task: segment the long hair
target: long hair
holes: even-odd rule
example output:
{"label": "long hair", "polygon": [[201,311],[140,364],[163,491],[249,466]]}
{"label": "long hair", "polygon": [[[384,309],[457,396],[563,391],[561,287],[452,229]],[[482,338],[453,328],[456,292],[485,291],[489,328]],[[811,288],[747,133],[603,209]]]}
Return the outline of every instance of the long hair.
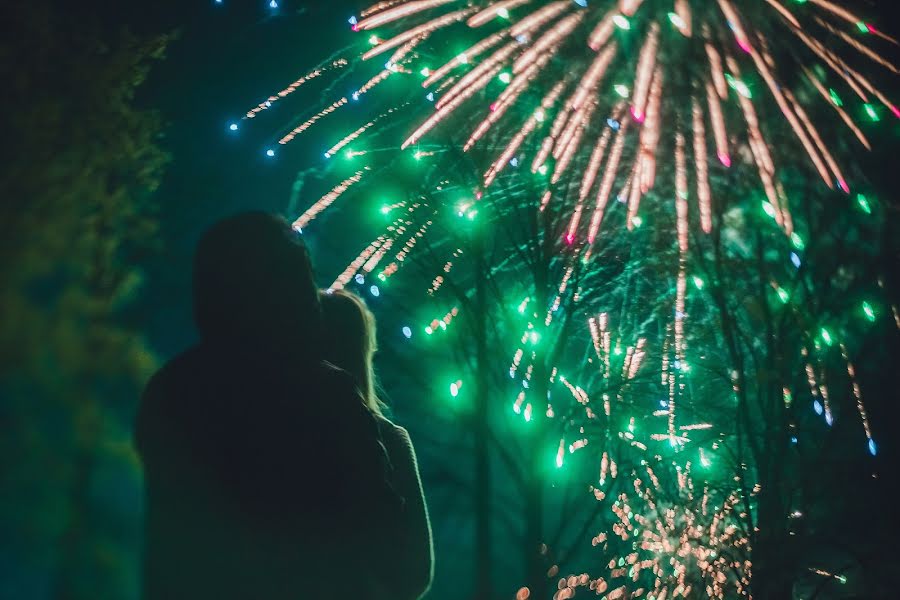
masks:
{"label": "long hair", "polygon": [[336,290],[331,292],[322,292],[320,296],[325,330],[325,359],[354,376],[363,395],[365,404],[372,413],[382,417],[384,405],[375,392],[375,377],[373,360],[377,347],[375,318],[361,297],[344,290]]}

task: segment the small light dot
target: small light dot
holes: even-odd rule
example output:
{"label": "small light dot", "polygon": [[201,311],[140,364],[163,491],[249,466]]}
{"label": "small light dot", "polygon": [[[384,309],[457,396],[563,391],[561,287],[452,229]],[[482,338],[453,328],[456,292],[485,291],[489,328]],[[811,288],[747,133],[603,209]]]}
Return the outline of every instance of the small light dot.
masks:
{"label": "small light dot", "polygon": [[275,155],[275,151],[272,149],[267,149],[266,151],[266,155],[269,157],[274,157]]}
{"label": "small light dot", "polygon": [[405,325],[402,329],[403,336],[404,335],[408,340],[412,335],[412,331],[410,327],[406,326]]}
{"label": "small light dot", "polygon": [[236,131],[238,130],[238,126],[237,123],[232,123],[229,125],[229,129],[232,131]]}

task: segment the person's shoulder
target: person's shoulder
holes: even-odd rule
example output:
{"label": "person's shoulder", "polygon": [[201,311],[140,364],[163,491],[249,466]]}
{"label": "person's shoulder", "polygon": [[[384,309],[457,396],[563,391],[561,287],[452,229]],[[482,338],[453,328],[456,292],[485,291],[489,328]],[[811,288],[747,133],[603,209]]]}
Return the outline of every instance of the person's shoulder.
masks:
{"label": "person's shoulder", "polygon": [[174,416],[182,402],[183,398],[189,395],[191,379],[204,370],[198,366],[203,362],[198,348],[191,348],[167,362],[150,378],[143,391],[135,420],[135,436],[138,447],[142,455],[155,452],[162,447],[158,442],[164,438],[171,438],[173,430],[172,425],[177,420]]}
{"label": "person's shoulder", "polygon": [[403,427],[395,423],[387,417],[380,414],[377,418],[380,426],[384,429],[402,437],[409,437],[408,431]]}
{"label": "person's shoulder", "polygon": [[177,385],[203,370],[202,366],[205,362],[203,350],[196,346],[190,348],[166,362],[148,381],[145,394],[154,394]]}
{"label": "person's shoulder", "polygon": [[411,446],[411,440],[408,430],[401,426],[395,423],[385,416],[380,415],[376,417],[382,436],[386,440],[390,439],[407,446]]}

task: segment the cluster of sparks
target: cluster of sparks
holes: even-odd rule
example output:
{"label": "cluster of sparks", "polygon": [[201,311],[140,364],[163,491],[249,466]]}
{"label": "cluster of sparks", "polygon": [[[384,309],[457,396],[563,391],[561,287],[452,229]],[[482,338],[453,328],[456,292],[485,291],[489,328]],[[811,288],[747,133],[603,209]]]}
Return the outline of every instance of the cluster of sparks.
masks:
{"label": "cluster of sparks", "polygon": [[554,600],[574,597],[578,587],[585,587],[595,594],[610,598],[688,598],[703,595],[714,599],[747,594],[750,580],[749,541],[741,526],[746,515],[740,515],[740,499],[737,493],[728,494],[718,506],[707,487],[695,491],[689,467],[675,477],[678,488],[673,497],[667,494],[653,468],[645,463],[639,471],[632,472],[631,489],[620,493],[610,505],[610,512],[614,515],[612,528],[593,537],[592,544],[602,550],[604,556],[613,556],[606,565],[605,576],[571,576],[559,580]]}
{"label": "cluster of sparks", "polygon": [[[695,476],[693,459],[702,470],[708,469],[718,443],[698,448],[687,461],[668,461],[652,443],[666,442],[680,449],[693,442],[691,432],[707,432],[714,427],[708,423],[692,423],[678,427],[678,434],[672,434],[670,416],[676,399],[661,403],[663,408],[640,419],[641,427],[649,425],[651,432],[642,435],[635,417],[622,419],[622,413],[635,409],[633,386],[649,366],[650,348],[644,336],[629,344],[616,336],[606,312],[591,318],[588,323],[594,355],[589,364],[602,382],[599,387],[609,392],[594,400],[584,389],[556,372],[552,374],[570,394],[577,409],[566,412],[566,421],[577,426],[559,442],[555,465],[562,468],[565,454],[574,454],[593,443],[598,434],[585,434],[592,424],[607,423],[610,437],[601,443],[599,466],[590,490],[597,502],[605,503],[608,510],[607,526],[593,536],[590,543],[601,551],[605,561],[601,574],[575,574],[558,578],[554,600],[574,598],[581,587],[589,594],[609,598],[647,598],[655,600],[701,596],[719,598],[747,595],[751,576],[750,544],[747,532],[748,517],[740,490],[712,493],[703,475]],[[658,381],[661,389],[670,389],[668,367],[673,360],[671,344],[665,344],[658,370],[661,381],[652,376],[645,381]],[[558,577],[559,565],[552,565],[546,576]],[[523,403],[524,392],[516,399],[516,413]],[[615,431],[617,422],[626,423],[622,431]],[[518,597],[531,597],[526,587]]]}

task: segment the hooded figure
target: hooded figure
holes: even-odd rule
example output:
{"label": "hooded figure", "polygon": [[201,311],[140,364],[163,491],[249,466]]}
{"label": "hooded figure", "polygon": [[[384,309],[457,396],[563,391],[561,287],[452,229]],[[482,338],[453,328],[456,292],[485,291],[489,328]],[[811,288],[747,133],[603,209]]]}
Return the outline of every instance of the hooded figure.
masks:
{"label": "hooded figure", "polygon": [[246,213],[219,222],[201,239],[194,262],[194,311],[201,342],[164,366],[147,384],[136,422],[136,444],[144,466],[147,492],[143,593],[146,599],[251,598],[376,598],[378,540],[384,540],[401,501],[389,486],[389,466],[373,415],[365,407],[352,379],[345,373],[320,361],[321,314],[308,253],[286,222],[263,213]]}

